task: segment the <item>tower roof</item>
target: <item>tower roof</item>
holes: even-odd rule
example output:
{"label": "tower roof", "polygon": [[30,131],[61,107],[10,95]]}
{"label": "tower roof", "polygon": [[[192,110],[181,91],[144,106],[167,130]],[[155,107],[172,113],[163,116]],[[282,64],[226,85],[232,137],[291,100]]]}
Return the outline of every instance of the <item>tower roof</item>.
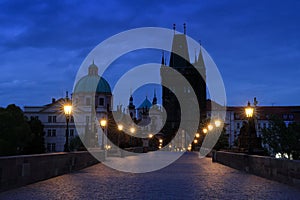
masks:
{"label": "tower roof", "polygon": [[150,108],[152,105],[150,101],[149,101],[147,97],[146,97],[144,101],[142,103],[138,108],[138,109],[145,108]]}
{"label": "tower roof", "polygon": [[93,62],[89,67],[88,71],[89,69],[88,75],[85,76],[80,79],[76,84],[74,91],[74,93],[80,93],[78,92],[89,93],[106,93],[111,94],[111,89],[109,84],[104,78],[99,76],[98,73],[98,68]]}
{"label": "tower roof", "polygon": [[178,68],[187,66],[190,62],[188,48],[186,36],[185,34],[174,34],[172,45],[172,51],[171,53],[169,66],[171,67]]}
{"label": "tower roof", "polygon": [[198,66],[203,67],[205,66],[202,52],[202,47],[200,44],[200,49],[198,57],[197,64]]}

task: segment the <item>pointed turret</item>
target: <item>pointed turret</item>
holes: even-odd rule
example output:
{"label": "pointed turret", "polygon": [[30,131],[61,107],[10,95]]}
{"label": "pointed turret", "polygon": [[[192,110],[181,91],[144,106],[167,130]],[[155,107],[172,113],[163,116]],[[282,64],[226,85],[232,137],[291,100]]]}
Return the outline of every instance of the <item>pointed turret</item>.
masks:
{"label": "pointed turret", "polygon": [[156,105],[157,103],[156,90],[154,90],[154,97],[152,103],[152,105]]}
{"label": "pointed turret", "polygon": [[162,66],[165,65],[164,51],[162,51],[162,57],[161,64]]}
{"label": "pointed turret", "polygon": [[133,96],[131,95],[129,99],[129,103],[128,108],[129,113],[132,119],[136,118],[136,112],[135,105],[133,103]]}
{"label": "pointed turret", "polygon": [[200,43],[200,49],[197,62],[197,66],[205,68],[203,67],[205,67],[204,60],[202,52],[202,47]]}

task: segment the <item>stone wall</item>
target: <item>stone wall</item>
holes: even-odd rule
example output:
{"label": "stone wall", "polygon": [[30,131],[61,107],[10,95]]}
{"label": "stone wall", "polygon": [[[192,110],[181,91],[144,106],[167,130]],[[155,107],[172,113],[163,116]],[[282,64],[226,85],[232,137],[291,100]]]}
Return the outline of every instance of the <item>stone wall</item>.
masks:
{"label": "stone wall", "polygon": [[213,162],[217,162],[239,170],[245,171],[262,177],[296,186],[300,188],[300,160],[290,160],[278,159],[271,157],[258,156],[254,155],[249,155],[241,153],[224,152],[220,151],[214,151],[212,158]]}
{"label": "stone wall", "polygon": [[0,157],[0,192],[17,187],[32,183],[43,180],[60,175],[64,174],[90,166],[99,162],[98,160],[93,157],[90,153],[86,152],[77,152],[65,153],[53,153],[33,155],[14,156],[4,157]]}

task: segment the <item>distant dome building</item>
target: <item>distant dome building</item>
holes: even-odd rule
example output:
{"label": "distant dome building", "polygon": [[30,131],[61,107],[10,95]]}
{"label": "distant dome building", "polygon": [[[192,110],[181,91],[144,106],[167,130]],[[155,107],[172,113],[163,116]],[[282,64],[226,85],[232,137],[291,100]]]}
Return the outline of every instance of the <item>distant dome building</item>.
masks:
{"label": "distant dome building", "polygon": [[97,110],[98,111],[102,111],[106,110],[107,111],[111,110],[112,100],[112,96],[111,89],[109,84],[104,78],[99,76],[98,73],[98,67],[93,63],[89,66],[88,71],[88,75],[85,76],[80,79],[76,84],[74,89],[73,100],[76,105],[83,106],[83,105],[88,106],[94,105]]}
{"label": "distant dome building", "polygon": [[77,83],[75,87],[74,92],[79,93],[81,92],[86,93],[92,93],[90,92],[97,93],[101,93],[111,95],[111,90],[110,86],[106,80],[98,75],[98,68],[94,63],[89,66],[89,70],[88,75],[85,76],[80,79]]}
{"label": "distant dome building", "polygon": [[[77,113],[74,113],[75,122],[80,122],[76,124],[83,124],[82,126],[78,125],[77,129],[79,134],[83,134],[87,135],[92,138],[87,139],[90,141],[89,146],[92,147],[95,145],[95,138],[98,142],[98,144],[105,145],[106,141],[102,142],[102,132],[99,127],[99,120],[104,119],[102,118],[108,119],[109,111],[110,113],[113,105],[111,88],[108,82],[102,77],[98,76],[98,68],[93,62],[88,68],[88,74],[80,79],[76,84],[74,88],[73,95],[73,105],[76,107]],[[88,132],[90,134],[85,134]]]}

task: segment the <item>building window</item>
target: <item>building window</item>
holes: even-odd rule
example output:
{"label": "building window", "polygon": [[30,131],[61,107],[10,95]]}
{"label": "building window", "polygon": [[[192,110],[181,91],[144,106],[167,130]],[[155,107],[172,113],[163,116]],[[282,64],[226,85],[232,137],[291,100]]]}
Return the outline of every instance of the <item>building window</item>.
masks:
{"label": "building window", "polygon": [[91,105],[91,99],[90,98],[86,98],[86,105]]}
{"label": "building window", "polygon": [[288,114],[284,114],[283,117],[284,120],[286,120],[288,116],[286,115]]}
{"label": "building window", "polygon": [[86,123],[89,123],[89,116],[86,116]]}
{"label": "building window", "polygon": [[51,150],[52,152],[56,152],[56,145],[57,144],[53,143],[51,145]]}
{"label": "building window", "polygon": [[267,127],[265,122],[264,124],[263,122],[263,128],[265,129]]}
{"label": "building window", "polygon": [[51,135],[51,129],[48,129],[47,132],[47,136],[50,137]]}
{"label": "building window", "polygon": [[73,123],[74,123],[74,117],[72,115],[71,118],[70,122]]}
{"label": "building window", "polygon": [[47,152],[51,152],[51,143],[47,143]]}
{"label": "building window", "polygon": [[70,129],[70,137],[73,137],[74,135],[74,129]]}
{"label": "building window", "polygon": [[52,121],[52,116],[48,116],[48,123],[51,123]]}
{"label": "building window", "polygon": [[237,123],[237,129],[240,129],[240,123]]}
{"label": "building window", "polygon": [[56,123],[56,116],[53,116],[52,119],[53,123]]}
{"label": "building window", "polygon": [[294,119],[294,115],[292,114],[290,114],[289,117],[290,120],[293,120]]}
{"label": "building window", "polygon": [[52,129],[52,137],[56,137],[56,129]]}
{"label": "building window", "polygon": [[100,106],[104,106],[104,98],[99,98],[99,104]]}

